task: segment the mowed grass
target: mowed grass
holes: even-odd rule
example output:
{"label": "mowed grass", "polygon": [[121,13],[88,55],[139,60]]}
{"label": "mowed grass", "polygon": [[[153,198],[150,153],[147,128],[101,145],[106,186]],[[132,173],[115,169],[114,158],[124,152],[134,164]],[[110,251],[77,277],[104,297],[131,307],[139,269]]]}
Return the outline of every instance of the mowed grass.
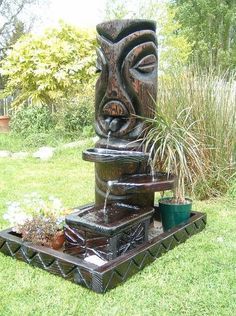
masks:
{"label": "mowed grass", "polygon": [[[236,315],[236,206],[234,201],[227,198],[202,202],[195,202],[194,209],[208,213],[208,224],[205,230],[169,252],[123,284],[105,294],[97,294],[38,268],[34,268],[24,263],[0,254],[0,316],[15,315],[41,315],[97,315],[188,315]],[[7,227],[7,223],[2,219],[2,215],[5,211],[7,201],[13,201],[21,199],[24,194],[31,192],[39,192],[45,197],[52,195],[60,197],[69,208],[94,201],[94,167],[92,163],[81,160],[81,151],[94,145],[90,142],[84,144],[83,148],[60,151],[47,163],[29,158],[24,160],[0,159],[0,225],[2,229]]]}

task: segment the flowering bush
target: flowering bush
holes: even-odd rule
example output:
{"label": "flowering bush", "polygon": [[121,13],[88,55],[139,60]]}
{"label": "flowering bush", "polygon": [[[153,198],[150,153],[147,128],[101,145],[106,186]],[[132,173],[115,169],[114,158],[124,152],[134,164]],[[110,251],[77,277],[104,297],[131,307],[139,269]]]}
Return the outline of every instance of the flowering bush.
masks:
{"label": "flowering bush", "polygon": [[11,226],[13,226],[12,230],[17,233],[22,235],[22,239],[27,241],[31,241],[37,244],[46,245],[50,245],[57,232],[63,229],[64,220],[66,215],[71,211],[65,208],[62,203],[58,198],[53,197],[49,197],[48,200],[43,200],[41,196],[37,193],[33,193],[24,196],[24,199],[20,202],[9,202],[7,211],[4,215],[3,218],[9,222]]}

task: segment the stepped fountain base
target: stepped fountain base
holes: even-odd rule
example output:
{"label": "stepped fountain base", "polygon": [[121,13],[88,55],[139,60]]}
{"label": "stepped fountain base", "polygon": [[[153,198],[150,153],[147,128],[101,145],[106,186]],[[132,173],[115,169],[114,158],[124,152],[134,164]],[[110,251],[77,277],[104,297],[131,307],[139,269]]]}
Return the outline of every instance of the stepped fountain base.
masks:
{"label": "stepped fountain base", "polygon": [[[22,242],[22,239],[10,229],[5,230],[0,232],[0,252],[29,264],[43,269],[49,272],[60,276],[75,283],[88,288],[98,293],[103,293],[117,286],[139,271],[162,255],[180,244],[193,235],[200,232],[205,228],[206,222],[206,214],[198,212],[192,212],[189,221],[185,224],[179,225],[165,232],[161,231],[159,220],[154,220],[154,224],[150,225],[148,232],[148,240],[141,245],[112,260],[103,262],[98,265],[76,257],[69,254],[64,253],[64,249],[56,250],[42,246],[38,246],[30,242]],[[155,218],[158,218],[158,207],[155,207]]]}
{"label": "stepped fountain base", "polygon": [[71,214],[66,216],[66,223],[65,234],[66,238],[65,249],[65,253],[67,253],[78,256],[80,258],[84,258],[90,255],[97,255],[100,259],[108,261],[114,259],[120,255],[124,254],[142,244],[148,240],[148,231],[151,218],[156,210],[152,207],[141,208],[137,206],[132,206],[121,203],[114,203],[107,206],[105,211],[101,207],[87,206],[83,207]]}

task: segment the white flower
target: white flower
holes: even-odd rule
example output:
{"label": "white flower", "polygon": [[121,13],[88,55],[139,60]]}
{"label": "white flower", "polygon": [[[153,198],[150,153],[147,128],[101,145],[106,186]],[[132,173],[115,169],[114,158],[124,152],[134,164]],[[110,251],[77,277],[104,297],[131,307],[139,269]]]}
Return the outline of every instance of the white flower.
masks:
{"label": "white flower", "polygon": [[[63,205],[60,199],[52,196],[45,202],[40,195],[36,192],[32,192],[34,193],[24,195],[24,197],[21,204],[17,202],[7,202],[7,210],[3,217],[4,219],[8,221],[11,226],[17,231],[18,227],[19,226],[23,225],[26,221],[31,219],[35,216],[39,215],[45,217],[45,221],[50,220],[46,217],[52,216],[56,218],[59,217],[64,209]],[[59,224],[64,221],[64,217],[61,217],[57,219]]]}
{"label": "white flower", "polygon": [[31,216],[27,214],[19,207],[12,207],[12,205],[8,207],[8,211],[3,215],[3,218],[9,222],[11,226],[21,225],[25,223],[26,221],[27,220],[31,218]]}

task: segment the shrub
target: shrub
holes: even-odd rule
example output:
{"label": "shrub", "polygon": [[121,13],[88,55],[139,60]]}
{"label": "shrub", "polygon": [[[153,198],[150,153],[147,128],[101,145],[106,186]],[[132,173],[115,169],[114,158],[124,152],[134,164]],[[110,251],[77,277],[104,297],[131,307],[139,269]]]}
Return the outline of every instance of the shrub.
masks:
{"label": "shrub", "polygon": [[94,34],[61,22],[59,28],[48,29],[43,35],[29,35],[25,36],[14,45],[12,50],[2,63],[1,74],[7,76],[8,79],[5,91],[5,95],[16,95],[13,105],[21,105],[29,99],[34,104],[38,104],[51,105],[63,98],[76,95],[84,85],[88,85],[95,80],[95,61],[96,43]]}
{"label": "shrub", "polygon": [[93,125],[94,115],[94,105],[93,96],[90,91],[86,90],[83,94],[73,98],[63,99],[53,106],[54,111],[48,107],[31,105],[20,107],[13,111],[11,121],[11,128],[13,132],[18,135],[23,136],[28,146],[33,147],[41,146],[46,144],[49,145],[56,145],[61,142],[67,140],[72,140],[79,137],[91,137],[94,133]]}
{"label": "shrub", "polygon": [[[235,92],[235,85],[234,76],[226,73],[218,75],[212,72],[205,73],[196,68],[184,72],[180,74],[167,77],[162,77],[159,82],[159,88],[158,103],[166,119],[170,121],[178,121],[179,124],[188,128],[192,126],[192,130],[202,145],[201,149],[201,156],[204,157],[204,168],[205,180],[195,175],[193,181],[192,189],[197,197],[202,199],[222,194],[226,192],[229,188],[232,176],[236,171],[236,115]],[[185,109],[189,109],[189,115],[181,120],[177,116]]]}
{"label": "shrub", "polygon": [[55,125],[56,130],[67,135],[79,134],[81,135],[84,130],[88,127],[92,127],[94,119],[94,106],[93,95],[87,92],[83,92],[85,93],[74,98],[70,99],[61,101],[57,108],[57,112],[54,114],[54,118],[56,126]]}
{"label": "shrub", "polygon": [[25,107],[21,107],[13,112],[11,118],[11,127],[12,131],[23,136],[27,136],[31,134],[45,133],[49,131],[54,125],[53,119],[49,109],[47,107],[39,106],[23,106]]}

